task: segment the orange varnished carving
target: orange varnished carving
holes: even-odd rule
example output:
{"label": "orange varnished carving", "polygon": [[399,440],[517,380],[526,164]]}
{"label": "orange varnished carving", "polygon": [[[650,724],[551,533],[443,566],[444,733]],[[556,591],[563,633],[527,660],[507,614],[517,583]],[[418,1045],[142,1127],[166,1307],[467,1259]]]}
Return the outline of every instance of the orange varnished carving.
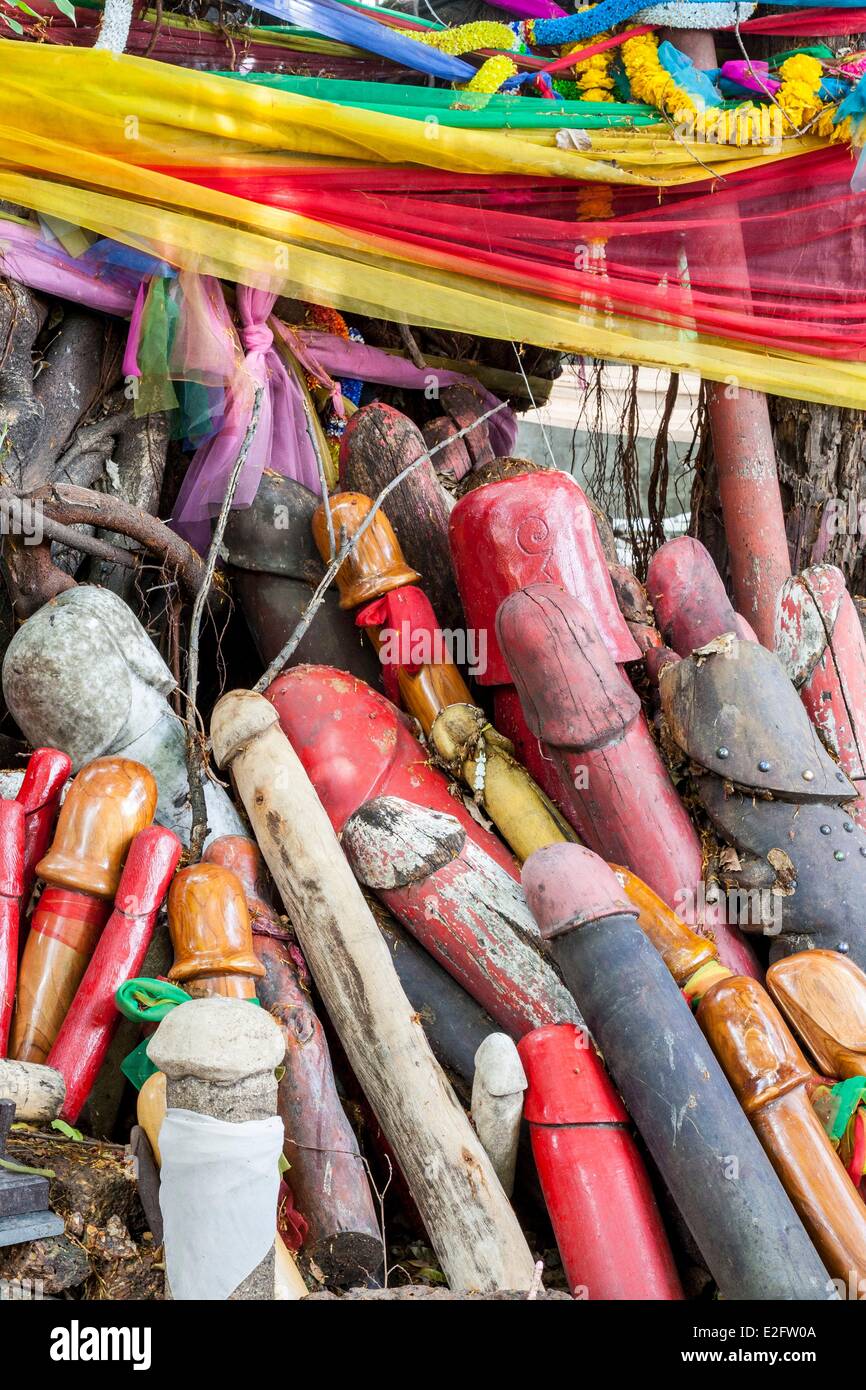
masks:
{"label": "orange varnished carving", "polygon": [[866,975],[852,960],[834,951],[812,950],[785,957],[774,964],[767,973],[767,984],[774,999],[816,1062],[818,1070],[828,1076],[843,1078],[866,1075]]}
{"label": "orange varnished carving", "polygon": [[264,969],[254,954],[249,914],[243,886],[237,876],[228,869],[216,864],[201,863],[183,870],[174,877],[168,896],[169,925],[175,956],[168,978],[181,984],[193,995],[221,995],[240,998],[255,998],[254,978],[264,975]]}
{"label": "orange varnished carving", "polygon": [[744,976],[720,981],[705,994],[696,1016],[765,1150],[829,1273],[847,1284],[853,1275],[858,1281],[866,1275],[866,1208],[828,1139],[806,1093],[811,1069],[769,996],[757,982]]}
{"label": "orange varnished carving", "polygon": [[150,771],[143,765],[127,759],[107,757],[91,762],[76,775],[59,815],[53,844],[37,866],[37,872],[47,885],[36,907],[21,963],[10,1055],[21,1061],[44,1063],[68,1010],[110,912],[126,855],[134,836],[152,822],[157,802],[157,785]]}
{"label": "orange varnished carving", "polygon": [[[337,572],[336,581],[340,594],[340,607],[346,609],[354,608],[399,587],[416,582],[421,577],[408,566],[390,522],[381,509]],[[337,550],[344,541],[354,536],[372,509],[373,504],[370,498],[361,493],[343,492],[330,497],[330,508]],[[325,507],[322,503],[313,515],[312,524],[314,540],[326,564],[329,559],[329,539]]]}

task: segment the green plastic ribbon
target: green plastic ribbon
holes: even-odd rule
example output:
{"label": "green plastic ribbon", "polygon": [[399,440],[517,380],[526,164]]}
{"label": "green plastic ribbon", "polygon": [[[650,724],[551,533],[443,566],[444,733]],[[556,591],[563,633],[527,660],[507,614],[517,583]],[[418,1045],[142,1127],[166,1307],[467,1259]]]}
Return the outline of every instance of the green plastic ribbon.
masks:
{"label": "green plastic ribbon", "polygon": [[866,1079],[854,1076],[841,1081],[832,1087],[831,1094],[839,1103],[829,1133],[830,1140],[836,1143],[841,1141],[847,1127],[866,1091]]}

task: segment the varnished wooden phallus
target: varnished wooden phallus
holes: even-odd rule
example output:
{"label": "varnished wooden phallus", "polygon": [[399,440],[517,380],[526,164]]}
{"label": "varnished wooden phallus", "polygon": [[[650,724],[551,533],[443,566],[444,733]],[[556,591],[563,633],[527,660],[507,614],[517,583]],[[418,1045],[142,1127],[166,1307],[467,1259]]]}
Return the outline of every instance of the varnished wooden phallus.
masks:
{"label": "varnished wooden phallus", "polygon": [[169,925],[175,956],[168,978],[182,985],[193,996],[221,995],[232,998],[255,999],[255,978],[264,975],[264,969],[254,954],[249,913],[242,884],[233,872],[216,864],[201,863],[182,870],[173,880],[168,897]]}
{"label": "varnished wooden phallus", "polygon": [[[340,606],[344,609],[354,608],[402,585],[415,583],[421,576],[407,565],[390,522],[381,509],[336,573],[336,581],[340,594]],[[337,552],[345,540],[354,537],[374,506],[372,500],[362,493],[344,492],[335,494],[330,499],[330,510]],[[313,538],[326,564],[330,558],[330,543],[326,510],[323,503],[315,511],[312,520]]]}
{"label": "varnished wooden phallus", "polygon": [[157,787],[153,775],[142,764],[121,758],[102,758],[89,763],[75,778],[61,810],[52,847],[36,867],[46,886],[37,904],[21,963],[10,1055],[21,1061],[43,1062],[48,1055],[109,916],[125,859],[134,836],[152,822],[157,802]]}
{"label": "varnished wooden phallus", "polygon": [[847,957],[839,953],[825,950],[813,950],[781,958],[767,973],[767,984],[775,1001],[824,1075],[841,1078],[866,1075],[866,973]]}
{"label": "varnished wooden phallus", "polygon": [[847,1288],[852,1275],[856,1284],[866,1275],[866,1208],[828,1139],[806,1092],[812,1069],[794,1041],[777,1009],[761,986],[745,976],[720,981],[706,993],[697,1011],[698,1021],[829,1273]]}

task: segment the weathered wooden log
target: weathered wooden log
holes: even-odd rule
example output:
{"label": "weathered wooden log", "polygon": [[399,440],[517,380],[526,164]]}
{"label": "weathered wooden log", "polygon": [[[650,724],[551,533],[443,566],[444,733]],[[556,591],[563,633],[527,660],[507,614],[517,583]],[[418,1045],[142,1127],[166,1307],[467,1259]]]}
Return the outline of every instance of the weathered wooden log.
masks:
{"label": "weathered wooden log", "polygon": [[866,1208],[829,1140],[809,1098],[806,1086],[813,1072],[768,995],[757,982],[741,977],[718,982],[706,992],[697,1010],[697,1020],[751,1122],[755,1132],[828,1271],[846,1290],[851,1277],[856,1288],[866,1275]]}
{"label": "weathered wooden log", "polygon": [[[32,746],[48,745],[69,753],[75,769],[107,753],[128,756],[148,767],[157,779],[159,797],[155,819],[187,842],[192,823],[187,766],[185,726],[167,703],[175,680],[130,608],[113,592],[79,584],[43,607],[18,629],[3,661],[3,691],[10,710]],[[210,834],[243,833],[243,825],[226,791],[208,777],[203,782]]]}
{"label": "weathered wooden log", "polygon": [[115,1005],[115,991],[124,983],[139,974],[153,933],[156,917],[183,849],[177,837],[165,828],[152,826],[141,831],[132,842],[120,880],[114,907],[47,1058],[47,1065],[59,1071],[66,1080],[66,1097],[62,1111],[63,1117],[74,1124],[88,1097],[105,1058],[121,1017]]}
{"label": "weathered wooden log", "polygon": [[539,850],[522,869],[528,901],[577,999],[623,1099],[724,1297],[739,1299],[825,1299],[832,1296],[826,1273],[802,1225],[668,970],[637,924],[637,909],[628,901],[612,871],[588,850],[570,844]]}
{"label": "weathered wooden log", "polygon": [[471,1103],[471,1113],[473,1124],[505,1192],[509,1197],[512,1193],[523,1109],[523,1096],[527,1082],[518,1051],[512,1039],[505,1034],[492,1032],[484,1041],[476,1053]]}
{"label": "weathered wooden log", "polygon": [[23,1122],[39,1124],[49,1123],[59,1115],[65,1097],[66,1085],[62,1075],[50,1067],[34,1063],[20,1062],[9,1059],[0,1059],[0,1099],[15,1103],[17,1119]]}
{"label": "weathered wooden log", "polygon": [[325,1033],[313,1007],[309,971],[286,923],[282,923],[266,899],[265,868],[256,842],[242,837],[222,837],[207,847],[203,859],[233,872],[242,885],[251,919],[253,949],[265,973],[256,981],[257,998],[282,1029],[286,1046],[276,1108],[285,1126],[284,1155],[290,1166],[286,1178],[296,1206],[308,1223],[303,1249],[303,1258],[315,1263],[330,1283],[344,1285],[376,1275],[382,1263],[383,1247],[364,1161],[338,1095]]}
{"label": "weathered wooden log", "polygon": [[341,837],[344,851],[359,882],[372,890],[425,947],[511,1036],[518,1038],[531,1029],[550,1022],[581,1021],[576,1004],[542,953],[538,931],[519,884],[468,836],[456,818],[395,797],[378,797],[366,803],[346,823]]}
{"label": "weathered wooden log", "polygon": [[[464,621],[452,565],[448,537],[449,499],[437,478],[432,460],[426,459],[411,471],[387,498],[383,508],[396,533],[409,564],[423,576],[423,584],[444,627],[459,629]],[[429,449],[423,435],[412,421],[389,406],[375,402],[358,410],[349,422],[340,443],[340,485],[375,498],[390,481]]]}
{"label": "weathered wooden log", "polygon": [[141,764],[117,757],[93,760],[76,776],[60,813],[52,846],[36,868],[46,885],[36,908],[22,958],[10,1051],[17,1060],[44,1062],[74,997],[110,913],[125,858],[134,837],[152,821],[157,799],[157,788],[152,774]]}
{"label": "weathered wooden log", "polygon": [[387,947],[363,899],[326,814],[267,700],[246,691],[225,695],[214,710],[211,732],[217,762],[231,771],[265,857],[352,1066],[372,1104],[409,1183],[436,1252],[453,1288],[529,1288],[535,1268],[526,1242],[483,1149],[468,1124],[435,1059],[393,969]]}

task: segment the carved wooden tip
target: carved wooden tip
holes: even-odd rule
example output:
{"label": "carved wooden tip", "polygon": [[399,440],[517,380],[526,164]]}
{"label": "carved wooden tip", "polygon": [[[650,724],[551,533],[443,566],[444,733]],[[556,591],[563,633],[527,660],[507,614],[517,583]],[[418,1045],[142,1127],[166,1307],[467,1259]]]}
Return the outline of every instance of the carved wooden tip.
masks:
{"label": "carved wooden tip", "polygon": [[767,985],[773,997],[814,1058],[820,1071],[827,1075],[843,1077],[866,1075],[866,974],[852,961],[839,953],[825,950],[812,950],[785,957],[771,966],[767,973]]}
{"label": "carved wooden tip", "polygon": [[[416,582],[421,576],[406,564],[399,542],[388,518],[380,507],[371,523],[337,572],[336,581],[340,594],[340,608],[350,609],[399,587]],[[373,508],[373,501],[363,493],[343,492],[330,497],[330,510],[337,549],[344,540],[354,537]],[[312,528],[315,542],[325,563],[330,560],[330,543],[325,505],[321,504],[313,515]]]}
{"label": "carved wooden tip", "polygon": [[537,922],[543,938],[551,938],[589,922],[612,916],[628,915],[637,916],[639,911],[626,895],[612,870],[598,855],[583,847],[572,844],[556,844],[538,850],[529,857],[523,866],[521,877],[527,903]]}
{"label": "carved wooden tip", "polygon": [[697,1009],[697,1018],[744,1110],[751,1113],[808,1080],[813,1071],[790,1033],[783,1018],[762,986],[750,977],[740,976],[722,980],[707,991]]}
{"label": "carved wooden tip", "polygon": [[245,745],[279,722],[279,717],[273,705],[261,695],[248,690],[236,690],[226,694],[217,703],[212,713],[210,731],[214,755],[220,768],[230,766]]}
{"label": "carved wooden tip", "polygon": [[201,992],[213,994],[227,992],[222,977],[255,977],[264,975],[264,969],[254,954],[249,914],[242,884],[235,874],[220,865],[201,863],[182,870],[173,880],[168,897],[169,925],[175,956],[169,979],[198,988]]}
{"label": "carved wooden tip", "polygon": [[152,822],[157,804],[157,784],[151,772],[144,765],[127,759],[107,757],[95,760],[82,769],[74,779],[60,812],[52,846],[37,866],[37,874],[51,885],[85,892],[112,900],[117,892],[121,870],[133,838]]}
{"label": "carved wooden tip", "polygon": [[29,759],[21,786],[16,797],[28,816],[58,797],[72,770],[72,761],[68,754],[56,748],[35,748]]}

